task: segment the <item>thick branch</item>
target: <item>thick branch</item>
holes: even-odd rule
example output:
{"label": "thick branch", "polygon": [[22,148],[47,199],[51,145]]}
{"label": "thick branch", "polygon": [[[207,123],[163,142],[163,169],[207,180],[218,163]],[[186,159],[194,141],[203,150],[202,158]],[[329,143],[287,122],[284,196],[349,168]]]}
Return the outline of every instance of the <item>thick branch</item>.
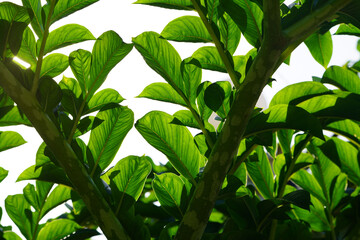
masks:
{"label": "thick branch", "polygon": [[70,146],[47,115],[45,114],[34,95],[20,84],[2,62],[0,62],[0,85],[5,91],[16,103],[30,121],[49,148],[50,148],[61,165],[72,183],[75,189],[82,198],[89,210],[108,239],[114,240],[123,239],[129,239],[122,226],[107,203],[81,163],[78,159]]}

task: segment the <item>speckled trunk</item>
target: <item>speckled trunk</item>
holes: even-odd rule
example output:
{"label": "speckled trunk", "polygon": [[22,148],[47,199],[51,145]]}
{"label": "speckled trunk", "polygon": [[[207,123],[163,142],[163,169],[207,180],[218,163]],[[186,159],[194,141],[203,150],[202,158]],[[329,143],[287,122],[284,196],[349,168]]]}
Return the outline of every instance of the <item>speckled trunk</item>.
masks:
{"label": "speckled trunk", "polygon": [[61,165],[72,183],[74,188],[79,194],[83,200],[107,238],[112,240],[129,239],[122,226],[116,217],[108,204],[103,198],[100,192],[75,154],[48,116],[41,108],[37,100],[32,93],[23,87],[8,70],[4,64],[0,61],[0,85],[11,98],[15,101],[17,105],[23,112],[31,122],[34,127],[47,145],[50,148]]}

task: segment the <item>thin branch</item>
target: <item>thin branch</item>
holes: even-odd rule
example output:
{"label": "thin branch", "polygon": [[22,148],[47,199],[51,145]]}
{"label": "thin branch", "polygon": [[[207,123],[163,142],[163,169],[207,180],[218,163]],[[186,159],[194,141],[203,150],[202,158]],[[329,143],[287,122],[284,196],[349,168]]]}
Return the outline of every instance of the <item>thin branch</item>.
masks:
{"label": "thin branch", "polygon": [[69,144],[66,141],[55,125],[48,116],[42,109],[35,96],[21,85],[2,62],[0,62],[0,85],[5,91],[14,101],[30,121],[46,144],[52,151],[69,178],[72,184],[83,200],[97,223],[108,239],[129,239],[124,229],[105,200],[82,164],[79,160]]}

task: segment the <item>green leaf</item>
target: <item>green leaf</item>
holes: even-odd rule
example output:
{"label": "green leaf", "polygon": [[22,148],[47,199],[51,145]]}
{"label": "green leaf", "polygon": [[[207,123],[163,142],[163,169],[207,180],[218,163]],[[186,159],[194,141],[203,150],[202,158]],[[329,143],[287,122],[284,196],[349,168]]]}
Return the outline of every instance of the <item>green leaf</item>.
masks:
{"label": "green leaf", "polygon": [[32,126],[31,122],[27,119],[25,115],[20,111],[18,107],[12,106],[8,106],[10,107],[4,107],[0,108],[0,126],[3,126],[20,125],[22,124],[28,126]]}
{"label": "green leaf", "polygon": [[306,132],[309,131],[313,135],[318,137],[324,139],[322,132],[322,127],[320,122],[312,115],[296,106],[282,104],[273,106],[258,114],[251,119],[243,136],[249,136],[258,133],[271,130],[273,131],[279,129],[290,129],[301,130]]}
{"label": "green leaf", "polygon": [[235,23],[228,14],[225,13],[222,18],[219,19],[219,28],[221,37],[221,41],[224,45],[225,49],[227,49],[230,53],[232,55],[234,54],[237,48],[240,41],[241,33],[240,29],[239,29]]}
{"label": "green leaf", "polygon": [[333,47],[332,44],[332,39],[330,31],[327,32],[323,34],[316,32],[306,39],[304,43],[305,43],[314,59],[326,69],[330,61],[332,54]]}
{"label": "green leaf", "polygon": [[345,192],[345,191],[347,187],[347,178],[346,174],[342,173],[340,173],[335,180],[335,182],[334,186],[332,190],[331,199],[331,209],[334,209],[340,202],[342,198],[346,195]]}
{"label": "green leaf", "polygon": [[62,106],[65,110],[66,111],[72,115],[74,119],[75,119],[80,109],[81,105],[83,101],[81,88],[80,87],[79,82],[72,78],[68,78],[64,76],[63,75],[63,79],[60,81],[59,86],[61,88],[62,94],[61,102]]}
{"label": "green leaf", "polygon": [[10,2],[4,2],[0,3],[0,18],[9,22],[24,22],[28,23],[30,20],[29,16],[27,13],[26,8],[23,7]]}
{"label": "green leaf", "polygon": [[27,238],[25,239],[31,239],[33,232],[33,225],[32,223],[36,220],[34,219],[33,218],[33,214],[31,211],[30,205],[22,194],[19,194],[15,195],[9,195],[5,200],[5,208],[8,215],[11,219],[16,225],[19,229],[22,234]]}
{"label": "green leaf", "polygon": [[207,121],[211,115],[212,114],[212,110],[206,105],[204,98],[205,92],[207,88],[207,87],[211,85],[211,82],[207,81],[200,84],[197,91],[197,102],[200,115],[201,119],[205,121]]}
{"label": "green leaf", "polygon": [[22,240],[21,237],[20,237],[14,232],[9,231],[5,231],[3,237],[7,240]]}
{"label": "green leaf", "polygon": [[3,132],[1,130],[0,135],[0,152],[9,149],[19,146],[26,143],[26,142],[19,133],[11,131],[7,131]]}
{"label": "green leaf", "polygon": [[62,92],[61,89],[57,83],[51,78],[47,77],[43,77],[40,81],[40,83],[39,88],[37,93],[37,97],[41,106],[45,112],[50,112],[52,113],[54,108],[58,105],[61,100],[62,96]]}
{"label": "green leaf", "polygon": [[339,120],[332,122],[324,127],[325,130],[328,130],[341,135],[348,138],[350,140],[358,145],[360,145],[360,128],[358,124],[353,121],[346,119],[344,120]]}
{"label": "green leaf", "polygon": [[113,31],[107,31],[100,36],[96,41],[93,48],[92,53],[91,65],[90,72],[90,78],[87,83],[89,95],[92,96],[95,92],[102,84],[111,70],[132,50],[132,44],[128,44],[124,43],[122,39],[118,34]]}
{"label": "green leaf", "polygon": [[31,25],[33,29],[39,38],[42,38],[44,31],[42,12],[41,1],[39,0],[22,0],[23,6],[28,8],[28,12],[32,15],[33,15],[33,18],[31,22]]}
{"label": "green leaf", "polygon": [[248,0],[225,0],[221,2],[222,6],[239,28],[246,39],[252,46],[257,47],[262,40],[262,28],[263,12],[257,4],[252,1]]}
{"label": "green leaf", "polygon": [[197,148],[189,131],[186,127],[169,123],[173,120],[172,116],[160,111],[151,111],[136,122],[135,126],[136,128],[148,143],[166,155],[171,163],[176,169],[180,173],[190,181],[190,182],[195,183],[195,178],[199,171],[200,167],[204,167],[204,159]]}
{"label": "green leaf", "polygon": [[[50,32],[45,45],[44,54],[46,54],[60,48],[71,45],[77,43],[89,40],[94,40],[96,39],[88,29],[83,26],[76,24],[68,24],[63,26],[62,26]],[[37,49],[39,52],[41,41],[37,41]]]}
{"label": "green leaf", "polygon": [[53,185],[52,183],[44,182],[40,181],[36,181],[36,191],[34,185],[30,184],[27,184],[23,190],[23,194],[25,198],[31,205],[37,211],[41,211],[44,204],[46,200],[47,196],[51,189]]}
{"label": "green leaf", "polygon": [[77,126],[77,128],[74,134],[74,138],[78,137],[94,129],[100,125],[103,121],[103,120],[93,116],[89,116],[82,118]]}
{"label": "green leaf", "polygon": [[84,110],[84,115],[87,114],[97,111],[106,105],[111,104],[116,104],[120,103],[124,100],[125,100],[116,90],[108,88],[109,89],[104,89],[98,92],[93,96],[92,96]]}
{"label": "green leaf", "polygon": [[8,173],[8,171],[1,167],[0,168],[0,182],[1,182],[7,177]]}
{"label": "green leaf", "polygon": [[22,36],[22,40],[20,48],[18,53],[17,56],[18,57],[22,60],[29,63],[31,66],[35,66],[37,62],[36,43],[34,35],[32,31],[29,27],[27,27],[24,32]]}
{"label": "green leaf", "polygon": [[161,39],[159,34],[152,32],[145,32],[132,39],[134,44],[135,44],[135,48],[138,50],[145,60],[148,65],[156,72],[161,76],[178,92],[180,90],[184,91],[184,84],[182,79],[180,67],[181,65],[181,59],[178,53],[175,49],[169,42],[164,39]]}
{"label": "green leaf", "polygon": [[322,84],[318,82],[303,82],[299,83],[296,83],[288,86],[284,88],[275,94],[275,95],[272,99],[269,105],[270,107],[275,105],[282,104],[288,104],[295,105],[312,97],[323,94],[329,92],[329,89],[328,89]]}
{"label": "green leaf", "polygon": [[290,203],[295,205],[301,208],[308,210],[310,210],[311,201],[310,200],[310,193],[304,190],[297,190],[292,192],[291,192],[282,197],[284,198],[283,199],[290,202]]}
{"label": "green leaf", "polygon": [[184,87],[183,91],[190,103],[195,109],[196,107],[196,103],[195,105],[197,94],[197,90],[201,82],[202,77],[202,73],[201,69],[191,63],[191,58],[186,58],[188,59],[184,59],[181,63],[181,72],[183,79]]}
{"label": "green leaf", "polygon": [[38,168],[34,165],[28,168],[22,172],[19,176],[16,181],[29,180],[35,180],[46,181],[54,183],[63,184],[68,186],[72,186],[63,169],[51,163],[48,163]]}
{"label": "green leaf", "polygon": [[174,118],[175,117],[173,121],[170,123],[174,124],[178,124],[181,125],[195,128],[200,129],[200,127],[198,123],[191,112],[192,111],[186,110],[180,110],[173,114]]}
{"label": "green leaf", "polygon": [[126,199],[125,195],[132,197],[134,201],[137,201],[144,188],[145,182],[152,169],[151,164],[148,160],[148,157],[129,156],[122,159],[112,168],[110,176],[109,175],[110,180],[114,185],[111,184],[111,190],[115,193],[117,210],[118,208],[119,210],[121,206]]}
{"label": "green leaf", "polygon": [[195,60],[196,61],[192,61],[192,63],[204,69],[222,72],[227,73],[226,68],[216,48],[212,46],[206,46],[200,48],[194,52],[192,56]]}
{"label": "green leaf", "polygon": [[191,2],[191,0],[138,0],[134,3],[137,4],[143,4],[147,5],[154,6],[171,9],[184,10],[193,10],[193,6]]}
{"label": "green leaf", "polygon": [[67,219],[55,219],[50,222],[46,223],[44,227],[41,228],[38,235],[38,239],[56,240],[65,238],[66,237],[71,234],[77,230],[81,228],[81,226],[75,222],[71,220]]}
{"label": "green leaf", "polygon": [[[66,55],[58,53],[54,53],[54,54],[49,55],[43,59],[43,61],[41,69],[40,78],[46,76],[53,78],[59,75],[66,70],[69,65],[68,57]],[[33,66],[33,70],[35,70],[36,66],[34,64]]]}
{"label": "green leaf", "polygon": [[357,75],[357,74],[352,71],[348,69],[337,66],[332,66],[325,71],[321,80],[322,83],[328,83],[333,85],[344,91],[349,91],[355,93],[360,94],[360,79]]}
{"label": "green leaf", "polygon": [[91,57],[91,53],[88,51],[81,49],[76,50],[78,51],[73,51],[69,56],[69,64],[74,75],[78,81],[83,92],[84,93],[88,90],[90,86],[87,86],[88,78],[90,77]]}
{"label": "green leaf", "polygon": [[184,100],[178,93],[174,88],[172,88],[170,84],[166,83],[162,83],[161,82],[157,83],[151,83],[150,85],[146,86],[144,90],[136,97],[143,98],[147,98],[160,101],[172,103],[177,104],[184,106],[187,106]]}
{"label": "green leaf", "polygon": [[[55,6],[53,14],[51,18],[51,24],[71,14],[88,6],[94,3],[100,1],[98,0],[61,0],[60,2],[59,0]],[[49,5],[48,4],[43,7],[49,7]]]}
{"label": "green leaf", "polygon": [[71,195],[71,188],[63,185],[59,185],[54,188],[54,189],[47,197],[42,209],[41,213],[40,218],[41,219],[49,212],[53,209],[70,199]]}
{"label": "green leaf", "polygon": [[265,199],[273,198],[274,186],[273,173],[268,159],[264,151],[262,146],[258,146],[255,151],[255,152],[250,155],[245,163],[246,163],[246,167],[250,177],[257,188],[261,194]]}
{"label": "green leaf", "polygon": [[160,35],[166,39],[175,41],[184,42],[212,42],[212,39],[205,26],[200,18],[195,16],[183,16],[173,20],[167,24],[163,30]]}
{"label": "green leaf", "polygon": [[351,24],[341,24],[339,28],[338,29],[335,34],[338,35],[351,35],[355,36],[360,37],[360,29]]}
{"label": "green leaf", "polygon": [[172,173],[164,173],[159,175],[155,175],[152,184],[156,197],[166,212],[178,219],[182,219],[186,209],[186,204],[183,203],[186,201],[187,193],[186,188],[184,183],[179,176]]}
{"label": "green leaf", "polygon": [[232,90],[231,84],[227,81],[219,81],[212,84],[206,88],[204,95],[205,104],[212,110],[218,114],[222,119],[225,119],[230,109],[230,104],[231,100]]}
{"label": "green leaf", "polygon": [[104,121],[100,125],[91,131],[90,137],[88,145],[93,157],[94,161],[90,167],[92,168],[93,173],[98,166],[102,171],[111,163],[115,156],[122,142],[126,135],[132,127],[134,122],[134,114],[129,108],[125,107],[115,104],[111,105],[111,106],[103,108],[96,116],[96,117]]}
{"label": "green leaf", "polygon": [[340,15],[340,19],[347,23],[350,23],[359,28],[360,28],[360,18],[358,13],[360,10],[360,3],[357,1],[355,1],[348,4],[337,13]]}
{"label": "green leaf", "polygon": [[337,138],[332,138],[323,144],[320,148],[325,155],[338,166],[340,167],[342,171],[348,175],[350,181],[354,182],[356,185],[360,185],[360,169],[358,159],[358,150],[354,146],[347,142],[341,140]]}

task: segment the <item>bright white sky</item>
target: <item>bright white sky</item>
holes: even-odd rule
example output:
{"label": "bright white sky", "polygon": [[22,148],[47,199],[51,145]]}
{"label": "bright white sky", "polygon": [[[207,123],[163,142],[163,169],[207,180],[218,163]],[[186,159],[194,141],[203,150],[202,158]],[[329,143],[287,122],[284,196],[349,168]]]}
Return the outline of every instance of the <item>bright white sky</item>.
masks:
{"label": "bright white sky", "polygon": [[[98,38],[104,31],[114,30],[122,37],[125,42],[130,43],[132,38],[146,31],[154,31],[160,33],[168,22],[180,16],[187,15],[194,15],[194,12],[169,10],[154,7],[132,4],[133,0],[102,0],[54,24],[51,29],[52,30],[69,23],[76,23],[87,27]],[[126,100],[121,104],[126,105],[134,111],[136,120],[152,110],[160,110],[172,114],[181,108],[174,105],[158,102],[151,100],[134,98],[150,83],[163,81],[161,77],[154,72],[147,66],[138,52],[134,49],[113,69],[102,88],[115,88]],[[2,225],[12,225],[14,230],[19,234],[18,230],[7,216],[4,206],[5,196],[21,193],[27,182],[14,183],[21,172],[35,163],[35,156],[38,146],[43,142],[33,129],[21,126],[0,129],[2,131],[12,130],[20,133],[28,143],[17,148],[0,153],[0,166],[10,171],[8,176],[0,185],[0,205],[3,210]],[[282,65],[273,77],[277,80],[271,88],[267,86],[264,91],[264,99],[268,103],[276,92],[286,85],[302,81],[312,81],[311,76],[322,76],[324,68],[313,59],[303,43],[291,56],[291,66]],[[166,162],[166,157],[148,144],[137,132],[134,127],[125,139],[115,159],[114,164],[123,157],[130,155],[148,155],[155,161]],[[333,43],[334,47],[332,60],[329,65],[344,65],[348,60],[353,61],[359,60],[359,54],[356,50],[356,37],[333,36]],[[191,56],[194,51],[202,45],[192,44],[172,43],[183,58]],[[225,74],[209,71],[203,71],[203,79],[213,81],[230,79]],[[91,50],[94,42],[90,41],[72,46],[58,52],[66,54],[79,48]],[[237,51],[237,55],[245,54],[251,48],[242,37]],[[68,77],[73,77],[70,68],[63,74]],[[13,0],[12,2],[21,5],[21,0]],[[47,216],[56,217],[58,212]],[[105,239],[100,236],[95,239]]]}

